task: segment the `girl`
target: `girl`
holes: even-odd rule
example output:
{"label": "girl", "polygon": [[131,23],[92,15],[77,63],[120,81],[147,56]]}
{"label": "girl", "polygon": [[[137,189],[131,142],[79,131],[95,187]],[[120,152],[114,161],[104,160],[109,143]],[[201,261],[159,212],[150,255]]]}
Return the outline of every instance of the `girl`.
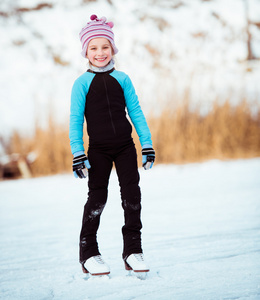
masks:
{"label": "girl", "polygon": [[[74,175],[79,178],[86,178],[88,173],[88,185],[89,189],[87,202],[84,208],[82,227],[80,235],[80,261],[84,273],[89,273],[93,275],[101,275],[110,273],[109,267],[104,261],[99,251],[96,237],[101,215],[107,200],[107,189],[113,162],[115,164],[120,186],[122,205],[124,211],[125,223],[122,230],[124,244],[123,249],[123,259],[127,270],[133,270],[137,272],[148,272],[149,269],[145,262],[142,254],[141,239],[141,232],[142,224],[140,219],[141,205],[141,196],[140,192],[136,150],[131,136],[132,128],[126,116],[126,108],[138,134],[142,148],[143,167],[147,170],[151,168],[155,159],[155,153],[152,147],[151,134],[144,116],[139,104],[138,99],[130,79],[125,73],[115,70],[113,57],[118,51],[114,43],[113,22],[107,22],[105,17],[98,19],[96,15],[91,15],[90,20],[79,34],[82,47],[82,55],[89,60],[89,69],[75,81],[72,89],[71,100],[70,129],[70,143],[73,156],[73,167]],[[84,116],[86,120],[89,138],[88,157],[84,154],[83,139],[83,130]]]}

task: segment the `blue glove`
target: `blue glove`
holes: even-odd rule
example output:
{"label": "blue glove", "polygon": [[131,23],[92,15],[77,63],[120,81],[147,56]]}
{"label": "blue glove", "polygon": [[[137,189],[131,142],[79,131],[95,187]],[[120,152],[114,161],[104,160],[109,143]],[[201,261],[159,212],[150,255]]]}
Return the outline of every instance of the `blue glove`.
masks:
{"label": "blue glove", "polygon": [[144,145],[142,151],[142,164],[145,170],[147,170],[151,169],[155,160],[155,152],[151,145]]}
{"label": "blue glove", "polygon": [[77,178],[86,178],[88,174],[88,169],[92,168],[91,167],[87,157],[84,153],[84,152],[79,153],[78,151],[73,159],[73,167],[72,165],[74,176]]}

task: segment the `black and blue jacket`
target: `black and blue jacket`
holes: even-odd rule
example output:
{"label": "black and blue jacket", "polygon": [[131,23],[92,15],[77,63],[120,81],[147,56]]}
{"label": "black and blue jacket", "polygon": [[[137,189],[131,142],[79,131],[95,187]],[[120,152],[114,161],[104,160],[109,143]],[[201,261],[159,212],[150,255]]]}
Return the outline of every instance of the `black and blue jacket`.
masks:
{"label": "black and blue jacket", "polygon": [[84,115],[86,119],[90,145],[112,144],[127,141],[131,138],[132,127],[126,116],[126,109],[135,128],[140,140],[141,146],[148,145],[152,145],[151,134],[141,108],[131,80],[125,73],[113,69],[107,72],[97,73],[90,70],[82,75],[75,81],[72,89],[71,98],[70,129],[69,135],[72,154],[80,151],[84,151],[83,140],[83,131]]}

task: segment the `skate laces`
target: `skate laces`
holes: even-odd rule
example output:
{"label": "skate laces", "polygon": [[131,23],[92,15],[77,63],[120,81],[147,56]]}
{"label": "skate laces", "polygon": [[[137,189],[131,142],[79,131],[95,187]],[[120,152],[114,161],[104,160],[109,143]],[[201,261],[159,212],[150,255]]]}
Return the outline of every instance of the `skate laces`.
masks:
{"label": "skate laces", "polygon": [[100,264],[105,264],[103,260],[101,255],[96,256],[94,257],[96,261]]}
{"label": "skate laces", "polygon": [[138,254],[134,254],[134,257],[139,261],[144,261],[144,258],[142,253]]}

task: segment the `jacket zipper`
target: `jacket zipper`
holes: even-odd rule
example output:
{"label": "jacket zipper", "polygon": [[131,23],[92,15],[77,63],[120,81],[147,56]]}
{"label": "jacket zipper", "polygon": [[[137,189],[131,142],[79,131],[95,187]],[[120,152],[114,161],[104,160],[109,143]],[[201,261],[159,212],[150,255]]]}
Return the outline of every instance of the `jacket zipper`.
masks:
{"label": "jacket zipper", "polygon": [[108,105],[109,113],[112,127],[115,135],[116,135],[116,131],[112,117],[112,114],[110,106],[110,102],[109,100],[107,87],[105,79],[105,75],[102,76],[103,78],[105,88],[107,101]]}

